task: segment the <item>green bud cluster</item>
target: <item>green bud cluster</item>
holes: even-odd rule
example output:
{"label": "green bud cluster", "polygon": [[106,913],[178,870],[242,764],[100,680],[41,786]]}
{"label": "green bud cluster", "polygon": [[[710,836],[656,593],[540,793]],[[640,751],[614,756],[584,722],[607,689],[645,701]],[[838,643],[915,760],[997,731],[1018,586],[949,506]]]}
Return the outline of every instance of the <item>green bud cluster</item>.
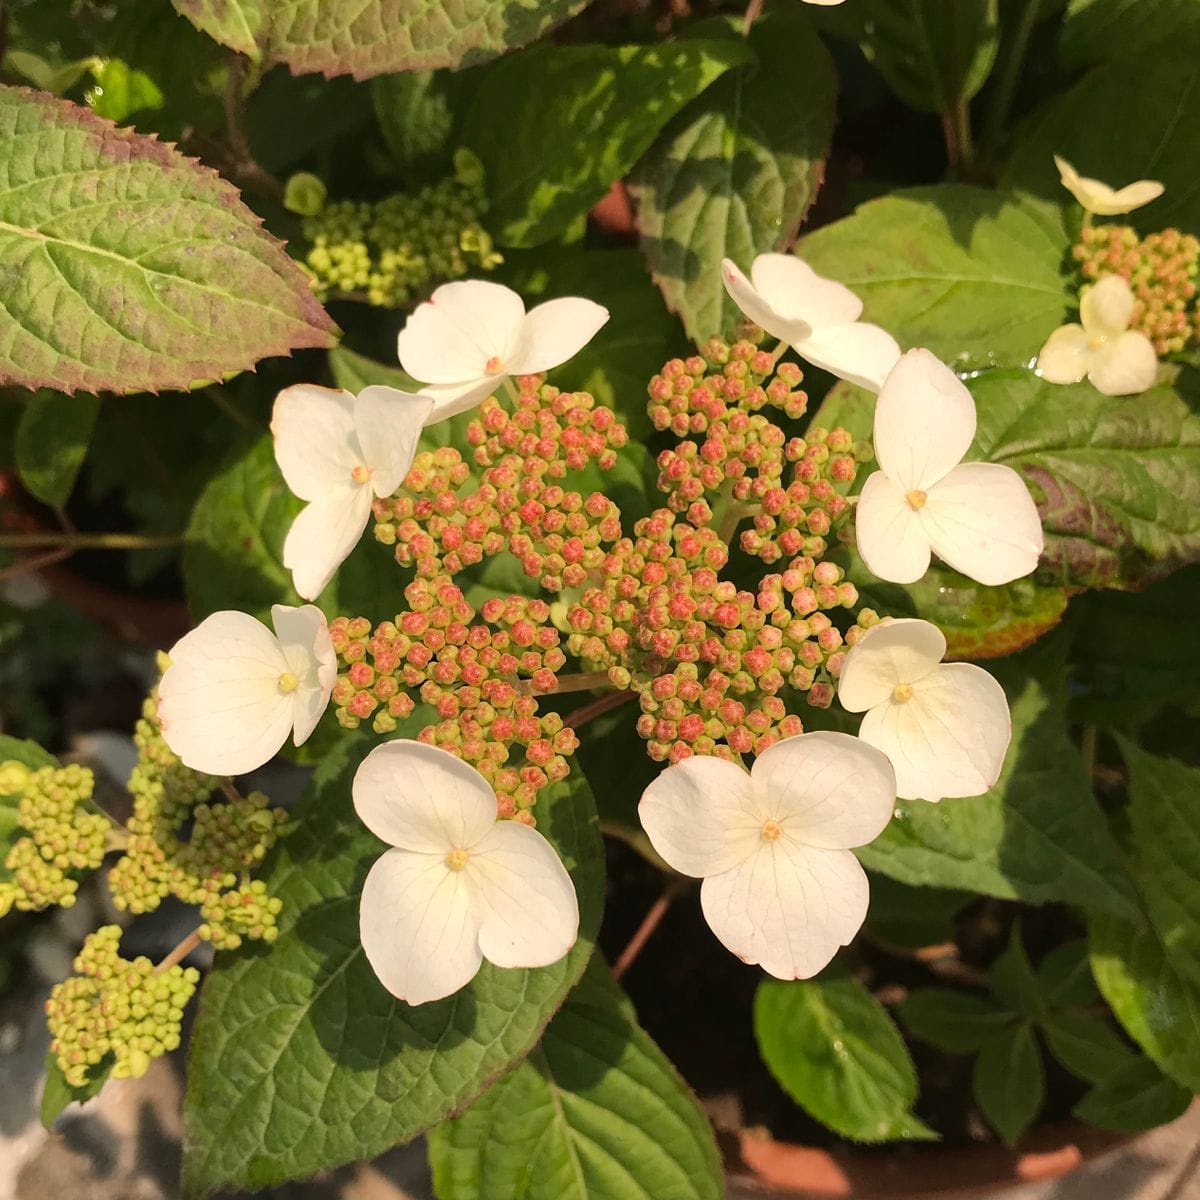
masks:
{"label": "green bud cluster", "polygon": [[[287,816],[283,809],[271,809],[266,795],[256,792],[224,802],[210,802],[215,780],[183,765],[164,742],[157,719],[156,701],[150,698],[134,733],[139,760],[127,784],[134,801],[126,852],[108,874],[115,907],[137,914],[153,910],[169,894],[199,907],[204,921],[200,935],[220,949],[236,948],[244,937],[274,940],[281,902],[267,895],[265,885],[248,877],[273,845]],[[190,835],[184,840],[181,828],[190,821]]]}
{"label": "green bud cluster", "polygon": [[52,905],[73,906],[82,873],[96,869],[103,860],[112,823],[106,816],[85,807],[92,794],[94,782],[92,771],[80,766],[44,767],[32,772],[15,762],[4,764],[6,785],[15,784],[10,791],[21,791],[16,820],[28,835],[18,839],[5,858],[4,865],[13,877],[0,883],[0,916],[13,908],[24,911],[39,910]]}
{"label": "green bud cluster", "polygon": [[1197,272],[1200,267],[1200,239],[1172,228],[1140,238],[1131,226],[1103,225],[1083,229],[1073,254],[1086,281],[1096,281],[1111,273],[1125,277],[1136,298],[1130,327],[1149,337],[1159,355],[1182,351],[1190,342],[1200,336],[1200,319],[1195,306]]}
{"label": "green bud cluster", "polygon": [[398,193],[377,202],[337,201],[304,221],[304,237],[312,244],[304,262],[311,275],[316,293],[323,300],[351,293],[364,293],[371,305],[393,308],[403,306],[437,282],[456,279],[477,271],[491,269],[502,260],[480,220],[486,205],[481,179],[474,172],[463,171],[411,193]]}
{"label": "green bud cluster", "polygon": [[124,959],[119,955],[120,927],[106,925],[87,937],[73,966],[77,973],[56,986],[46,1003],[51,1049],[69,1085],[83,1087],[91,1074],[111,1057],[113,1078],[140,1077],[153,1059],[179,1047],[182,1014],[199,981],[199,971],[177,965],[157,970],[148,958]]}

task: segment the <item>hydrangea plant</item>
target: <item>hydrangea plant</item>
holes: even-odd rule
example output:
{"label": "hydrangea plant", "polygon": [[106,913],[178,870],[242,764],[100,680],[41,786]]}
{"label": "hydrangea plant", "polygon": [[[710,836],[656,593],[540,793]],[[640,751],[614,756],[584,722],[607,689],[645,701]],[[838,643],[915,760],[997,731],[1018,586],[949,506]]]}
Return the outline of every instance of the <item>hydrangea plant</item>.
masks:
{"label": "hydrangea plant", "polygon": [[[190,1023],[183,1188],[188,1197],[260,1188],[370,1156],[426,1135],[440,1200],[721,1196],[757,1143],[800,1135],[853,1142],[1000,1140],[1011,1148],[1037,1121],[1075,1118],[1130,1134],[1168,1121],[1200,1090],[1200,881],[1191,844],[1200,817],[1200,768],[1195,765],[1200,419],[1195,415],[1200,209],[1193,179],[1194,99],[1181,48],[1200,17],[1167,2],[1153,31],[1131,27],[1126,0],[759,0],[703,16],[672,6],[434,6],[306,0],[287,19],[274,6],[73,0],[3,5],[9,36],[0,88],[0,321],[11,447],[0,502],[5,603],[84,549],[127,555],[132,613],[139,578],[184,594],[191,613],[183,635],[142,637],[156,658],[133,743],[127,802],[106,805],[92,770],[9,733],[0,736],[0,914],[71,908],[82,894],[107,894],[109,916],[88,934],[45,1006],[51,1036],[43,1114],[49,1123],[112,1078],[138,1078],[182,1043]],[[172,897],[195,912],[194,928],[158,961],[121,947],[128,926]],[[272,799],[257,773],[280,755],[308,772],[303,797]],[[34,731],[24,700],[0,711],[12,734]],[[45,606],[23,612],[16,636],[35,640]]]}

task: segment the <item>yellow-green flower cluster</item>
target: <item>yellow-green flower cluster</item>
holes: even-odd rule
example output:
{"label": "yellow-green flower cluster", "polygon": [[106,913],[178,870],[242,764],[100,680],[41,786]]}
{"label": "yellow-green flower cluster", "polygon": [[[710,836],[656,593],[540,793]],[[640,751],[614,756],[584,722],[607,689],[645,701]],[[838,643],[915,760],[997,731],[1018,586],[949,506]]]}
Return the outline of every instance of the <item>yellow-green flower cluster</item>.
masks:
{"label": "yellow-green flower cluster", "polygon": [[1195,306],[1197,273],[1200,268],[1200,239],[1172,228],[1140,238],[1131,226],[1105,225],[1084,228],[1073,253],[1086,280],[1092,281],[1117,273],[1127,280],[1136,299],[1130,328],[1148,336],[1159,356],[1183,350],[1191,340],[1200,336],[1200,317]]}
{"label": "yellow-green flower cluster", "polygon": [[92,771],[80,766],[44,767],[31,771],[16,761],[3,764],[5,794],[21,793],[16,819],[26,835],[17,840],[3,861],[12,878],[0,882],[0,916],[13,908],[24,911],[37,910],[53,905],[73,906],[82,874],[99,866],[102,862],[112,824],[107,817],[84,807],[92,794],[94,782]]}
{"label": "yellow-green flower cluster", "polygon": [[318,296],[323,300],[353,293],[365,297],[371,305],[399,308],[437,283],[495,267],[501,260],[480,220],[486,206],[481,180],[477,172],[463,171],[414,192],[396,194],[377,202],[338,201],[327,205],[319,213],[304,220],[304,235],[311,245],[305,260]]}
{"label": "yellow-green flower cluster", "polygon": [[[126,852],[108,874],[114,904],[122,910],[140,914],[155,909],[168,893],[200,908],[204,923],[200,935],[220,949],[236,948],[245,937],[273,940],[276,935],[275,918],[282,904],[266,894],[265,885],[248,877],[273,845],[286,818],[284,810],[270,808],[268,798],[258,791],[244,797],[233,794],[227,802],[209,802],[216,780],[184,766],[163,741],[157,719],[156,702],[150,698],[134,733],[139,760],[127,784],[134,803]],[[190,820],[190,835],[184,841],[180,829]]]}
{"label": "yellow-green flower cluster", "polygon": [[69,1085],[83,1087],[94,1070],[111,1058],[113,1078],[142,1076],[153,1059],[179,1047],[182,1014],[200,979],[197,969],[177,966],[157,970],[148,958],[124,959],[119,954],[120,928],[110,924],[89,935],[74,963],[76,974],[54,987],[45,1009],[52,1038],[51,1049]]}

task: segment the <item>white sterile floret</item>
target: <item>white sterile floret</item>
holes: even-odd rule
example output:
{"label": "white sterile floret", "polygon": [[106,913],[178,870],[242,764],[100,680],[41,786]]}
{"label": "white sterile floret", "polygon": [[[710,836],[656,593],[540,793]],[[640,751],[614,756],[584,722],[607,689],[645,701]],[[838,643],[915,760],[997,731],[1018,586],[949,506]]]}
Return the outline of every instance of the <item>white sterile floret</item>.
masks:
{"label": "white sterile floret", "polygon": [[1106,276],[1084,293],[1080,305],[1081,323],[1070,323],[1055,330],[1040,351],[1036,364],[1039,374],[1050,382],[1062,384],[1079,382],[1086,377],[1098,391],[1111,397],[1142,392],[1152,386],[1157,374],[1158,363],[1153,344],[1145,334],[1129,329],[1135,302],[1132,290],[1124,277],[1115,274]]}
{"label": "white sterile floret", "polygon": [[1062,157],[1055,155],[1054,162],[1059,171],[1062,184],[1088,213],[1104,216],[1126,214],[1149,203],[1162,195],[1165,189],[1163,183],[1152,180],[1139,180],[1116,190],[1099,180],[1080,175],[1072,165]]}
{"label": "white sterile floret", "polygon": [[924,577],[933,552],[952,568],[986,585],[1004,584],[1033,572],[1043,548],[1043,535],[1036,507],[1021,477],[1007,465],[961,462],[977,430],[974,400],[956,375],[928,350],[916,349],[904,354],[886,380],[877,401],[874,420],[874,450],[880,469],[868,478],[858,500],[855,519],[858,549],[868,569],[882,580],[909,584]]}
{"label": "white sterile floret", "polygon": [[864,307],[856,295],[841,284],[818,275],[809,265],[793,255],[769,253],[756,256],[748,279],[730,259],[723,260],[723,274],[726,290],[745,316],[773,336],[789,344],[799,356],[843,379],[877,392],[901,353],[894,338],[878,326],[858,321]]}
{"label": "white sterile floret", "polygon": [[896,778],[886,756],[855,737],[834,732],[817,732],[786,738],[757,757],[750,772],[718,757],[693,756],[665,769],[645,791],[639,805],[640,820],[656,851],[678,872],[703,879],[701,901],[704,917],[719,940],[738,957],[780,979],[808,978],[819,972],[862,926],[868,907],[868,880],[851,849],[874,840],[892,818]]}
{"label": "white sterile floret", "polygon": [[310,385],[294,385],[279,393],[274,406],[271,424],[276,461],[291,492],[309,502],[294,520],[283,547],[283,564],[292,571],[295,590],[306,599],[316,599],[359,540],[370,516],[373,498],[390,496],[404,480],[415,457],[421,430],[434,405],[430,398],[380,386],[368,387],[358,394]]}
{"label": "white sterile floret", "polygon": [[403,370],[425,385],[421,391],[436,401],[428,423],[435,423],[476,406],[495,391],[508,377],[543,373],[565,362],[581,350],[609,319],[609,310],[585,298],[567,297],[548,301],[527,312],[518,293],[495,282],[471,280],[443,284],[411,314],[398,339],[398,356]]}
{"label": "white sterile floret", "polygon": [[415,1005],[452,995],[472,979],[485,959],[499,967],[542,967],[562,959],[577,939],[579,915],[574,885],[555,850],[542,834],[519,822],[497,819],[496,794],[480,773],[444,749],[398,738],[374,749],[360,765],[351,787],[357,815],[376,836],[393,846],[371,866],[360,900],[360,935],[366,957],[380,981],[394,996]]}
{"label": "white sterile floret", "polygon": [[1011,738],[1011,719],[1005,692],[988,672],[970,663],[943,663],[946,639],[934,625],[920,619],[895,619],[871,628],[848,652],[840,675],[837,694],[845,710],[865,713],[858,737],[886,754],[895,770],[899,797],[935,801],[945,798],[983,795],[997,782]]}
{"label": "white sterile floret", "polygon": [[273,634],[263,623],[240,611],[222,611],[211,615],[169,650],[170,665],[158,686],[158,715],[166,744],[190,768],[214,775],[240,775],[263,765],[279,751],[291,733],[297,747],[311,735],[328,703],[336,679],[337,663],[326,619],[316,606],[290,607],[276,604],[272,609]]}

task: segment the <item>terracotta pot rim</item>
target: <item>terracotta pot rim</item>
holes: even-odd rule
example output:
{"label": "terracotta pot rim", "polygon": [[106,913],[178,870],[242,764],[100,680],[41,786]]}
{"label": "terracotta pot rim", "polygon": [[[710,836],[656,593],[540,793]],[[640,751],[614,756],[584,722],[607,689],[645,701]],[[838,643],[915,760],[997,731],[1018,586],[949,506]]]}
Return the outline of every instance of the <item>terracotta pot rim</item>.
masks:
{"label": "terracotta pot rim", "polygon": [[1036,1181],[1057,1178],[1132,1141],[1140,1135],[1108,1132],[1073,1119],[1036,1126],[1013,1151],[995,1143],[952,1147],[906,1143],[890,1153],[865,1153],[852,1147],[841,1153],[774,1140],[768,1135],[744,1129],[724,1139],[728,1182],[756,1195],[794,1200],[959,1200]]}

